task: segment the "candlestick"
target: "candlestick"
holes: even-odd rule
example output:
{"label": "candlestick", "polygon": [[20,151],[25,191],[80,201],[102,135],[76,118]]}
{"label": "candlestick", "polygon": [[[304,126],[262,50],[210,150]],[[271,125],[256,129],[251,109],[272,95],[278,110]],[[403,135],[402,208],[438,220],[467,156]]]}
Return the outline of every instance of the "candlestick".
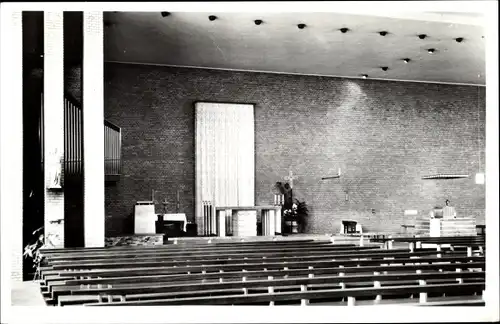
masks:
{"label": "candlestick", "polygon": [[277,205],[277,194],[274,194],[274,205]]}

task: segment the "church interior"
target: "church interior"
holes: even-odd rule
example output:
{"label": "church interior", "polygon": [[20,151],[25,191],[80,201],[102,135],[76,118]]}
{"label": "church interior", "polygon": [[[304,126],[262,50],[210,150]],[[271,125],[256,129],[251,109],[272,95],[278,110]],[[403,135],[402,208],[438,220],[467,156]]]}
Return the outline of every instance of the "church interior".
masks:
{"label": "church interior", "polygon": [[483,16],[463,13],[363,14],[340,12],[130,12],[26,11],[22,13],[23,102],[22,107],[22,206],[18,226],[23,231],[12,251],[12,281],[34,283],[36,302],[47,306],[222,305],[343,305],[486,306],[486,296],[486,34]]}

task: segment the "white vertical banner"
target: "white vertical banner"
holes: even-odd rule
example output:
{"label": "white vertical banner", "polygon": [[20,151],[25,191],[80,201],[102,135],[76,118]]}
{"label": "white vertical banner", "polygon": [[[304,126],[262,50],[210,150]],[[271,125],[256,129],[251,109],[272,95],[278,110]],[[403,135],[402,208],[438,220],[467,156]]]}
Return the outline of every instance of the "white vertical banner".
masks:
{"label": "white vertical banner", "polygon": [[209,103],[200,102],[195,104],[196,126],[196,211],[195,217],[198,227],[198,236],[207,234],[206,228],[215,228],[215,216],[208,225],[204,216],[203,201],[210,201],[215,207],[226,206],[254,206],[254,179],[255,175],[254,164],[254,105],[244,104]]}
{"label": "white vertical banner", "polygon": [[104,110],[103,105],[104,101],[103,60],[103,13],[99,11],[85,12],[83,16],[83,91],[83,132],[84,166],[84,235],[85,247],[103,247],[105,242],[105,204],[104,199],[105,195],[104,188],[105,184],[104,169]]}
{"label": "white vertical banner", "polygon": [[57,248],[64,247],[64,194],[61,190],[62,164],[64,156],[64,54],[63,11],[44,11],[44,92],[43,97],[44,121],[44,179],[45,183],[44,208],[44,224],[45,242],[47,246]]}
{"label": "white vertical banner", "polygon": [[[10,305],[10,293],[3,294],[3,290],[9,292],[11,281],[22,281],[23,247],[23,112],[22,93],[23,81],[22,60],[23,56],[22,47],[22,15],[21,11],[2,10],[0,20],[1,44],[0,48],[9,50],[2,50],[1,61],[1,84],[2,92],[0,96],[1,103],[0,116],[0,156],[1,160],[0,175],[0,193],[1,236],[2,256],[1,268],[2,272],[1,280],[2,292],[2,299],[5,298],[5,305]],[[2,306],[4,306],[4,300],[2,300]],[[11,249],[9,254],[9,245]]]}

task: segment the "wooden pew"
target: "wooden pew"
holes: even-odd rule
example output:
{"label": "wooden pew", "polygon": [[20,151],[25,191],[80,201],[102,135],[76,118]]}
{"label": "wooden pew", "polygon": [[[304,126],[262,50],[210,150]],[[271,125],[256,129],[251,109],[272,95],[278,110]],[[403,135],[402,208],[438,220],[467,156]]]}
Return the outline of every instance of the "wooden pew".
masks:
{"label": "wooden pew", "polygon": [[282,269],[261,271],[263,270],[221,272],[182,274],[175,274],[156,276],[139,275],[135,276],[94,278],[84,279],[75,279],[67,278],[63,281],[59,282],[54,282],[48,288],[56,288],[61,291],[66,289],[66,286],[78,286],[83,285],[87,287],[91,286],[120,284],[131,283],[162,283],[187,281],[196,282],[203,282],[213,280],[240,280],[244,277],[248,279],[253,279],[271,276],[275,277],[294,276],[308,276],[329,275],[341,273],[380,272],[414,271],[418,270],[427,271],[440,271],[477,269],[484,270],[485,266],[485,261],[479,262],[474,261],[465,263],[445,263],[416,264],[381,266],[364,266],[363,268],[353,267],[319,268],[301,269],[290,269],[286,270]]}
{"label": "wooden pew", "polygon": [[394,257],[390,256],[372,259],[368,258],[358,258],[358,260],[353,260],[349,258],[313,261],[309,262],[285,262],[262,263],[250,264],[246,263],[230,264],[175,267],[143,267],[132,264],[126,268],[84,270],[50,270],[43,274],[45,282],[55,281],[62,277],[78,278],[89,277],[107,277],[137,275],[155,275],[200,273],[214,271],[230,271],[274,269],[286,268],[291,269],[297,268],[298,269],[311,266],[315,268],[322,267],[333,267],[341,265],[352,265],[361,266],[399,263],[397,264],[417,263],[433,263],[460,262],[460,259],[470,262],[483,260],[485,258],[480,256],[465,257],[456,254],[439,258],[434,255],[422,255],[417,259],[413,253]]}
{"label": "wooden pew", "polygon": [[[182,261],[211,260],[250,259],[270,259],[278,257],[287,258],[295,258],[307,256],[311,257],[332,254],[344,253],[354,251],[359,251],[374,250],[366,247],[356,247],[349,249],[326,249],[314,251],[301,251],[297,252],[291,251],[264,253],[255,252],[245,253],[239,253],[223,254],[217,253],[203,254],[205,253],[186,255],[180,255],[158,254],[159,255],[116,256],[112,254],[98,258],[92,257],[89,258],[83,257],[76,259],[72,258],[66,259],[62,258],[54,259],[47,259],[47,263],[51,266],[58,265],[69,265],[73,263],[90,262],[127,262],[144,260],[173,261],[184,262]],[[380,251],[377,247],[376,251]]]}
{"label": "wooden pew", "polygon": [[[262,244],[252,242],[246,246],[241,243],[221,245],[168,246],[160,248],[138,247],[129,248],[81,249],[74,251],[51,251],[46,254],[47,266],[42,269],[43,284],[42,288],[46,296],[52,298],[51,302],[67,305],[120,300],[133,303],[154,300],[160,298],[168,304],[173,298],[186,300],[190,303],[199,304],[191,298],[205,299],[220,296],[234,297],[241,293],[255,297],[265,291],[272,295],[279,294],[276,300],[270,300],[270,304],[297,301],[291,297],[284,298],[282,294],[294,293],[324,292],[327,299],[332,290],[336,291],[353,290],[355,295],[341,295],[340,298],[350,298],[352,304],[355,297],[363,298],[367,296],[357,294],[353,289],[384,288],[384,292],[375,295],[375,301],[380,302],[382,296],[407,295],[400,287],[413,287],[417,282],[422,286],[440,285],[449,293],[465,294],[463,284],[484,284],[484,256],[467,256],[458,250],[444,249],[421,249],[414,251],[406,249],[383,250],[378,247],[362,247],[350,245],[335,245],[330,242],[308,242],[297,244],[277,244],[266,242]],[[247,300],[243,303],[261,303],[261,300]],[[418,293],[426,294],[427,290]]]}
{"label": "wooden pew", "polygon": [[420,248],[424,244],[431,244],[435,245],[439,249],[445,246],[451,247],[453,249],[463,247],[467,249],[468,254],[472,254],[472,250],[477,247],[479,248],[479,253],[484,253],[485,245],[485,236],[450,236],[448,237],[397,237],[393,238],[389,237],[377,238],[373,239],[373,241],[384,242],[386,249],[392,249],[392,242],[404,242],[409,243],[409,249],[412,250]]}
{"label": "wooden pew", "polygon": [[[478,257],[446,257],[439,259],[434,256],[417,258],[397,259],[353,260],[323,261],[306,263],[298,262],[285,264],[281,263],[237,266],[230,269],[226,266],[212,267],[211,271],[205,271],[208,269],[201,267],[188,267],[192,270],[189,274],[184,270],[179,271],[171,268],[154,271],[150,269],[113,269],[106,271],[73,273],[69,272],[62,272],[46,282],[50,290],[46,291],[50,293],[52,287],[58,284],[68,282],[68,286],[72,280],[78,280],[79,284],[92,284],[88,279],[75,279],[78,277],[99,278],[94,280],[94,284],[106,285],[120,283],[120,276],[133,282],[135,277],[144,276],[158,282],[173,280],[179,281],[208,280],[216,278],[220,280],[248,278],[254,278],[271,275],[275,276],[280,274],[284,276],[303,275],[322,275],[330,273],[350,273],[368,271],[380,271],[387,272],[402,271],[406,268],[412,271],[419,269],[430,270],[439,269],[443,271],[447,269],[484,269],[484,258]],[[115,278],[115,282],[107,282],[107,277]],[[147,278],[142,282],[148,282]]]}
{"label": "wooden pew", "polygon": [[[212,289],[234,288],[237,286],[211,285],[207,283],[223,283],[229,281],[231,285],[237,280],[244,283],[251,279],[259,279],[266,278],[266,283],[269,278],[293,277],[298,279],[322,278],[316,282],[312,281],[308,284],[337,283],[337,279],[328,282],[329,278],[338,278],[338,274],[353,274],[343,282],[362,283],[364,279],[372,278],[388,281],[416,280],[413,278],[422,278],[434,274],[437,279],[450,278],[454,280],[458,278],[483,278],[483,272],[471,272],[457,273],[458,270],[466,270],[472,267],[484,269],[484,262],[476,262],[474,263],[425,264],[390,266],[350,267],[325,268],[302,270],[285,270],[221,273],[193,274],[189,276],[183,275],[174,275],[161,278],[151,276],[147,277],[126,277],[124,281],[119,278],[108,278],[66,281],[64,285],[52,287],[52,298],[56,299],[63,294],[84,295],[97,293],[114,295],[123,291],[122,289],[133,289],[126,292],[130,293],[135,289],[143,293],[148,289],[152,291],[163,288],[170,291],[193,291],[196,286],[199,290]],[[287,284],[294,281],[277,281],[276,286]],[[369,277],[365,277],[367,273],[371,273]],[[257,281],[253,280],[249,287]],[[441,275],[447,273],[451,276]],[[179,287],[172,290],[171,287]],[[422,273],[417,273],[419,269]],[[445,272],[450,270],[455,272]],[[385,272],[387,274],[379,275]],[[187,285],[186,289],[182,288]]]}
{"label": "wooden pew", "polygon": [[[228,247],[233,248],[261,246],[290,247],[295,247],[316,245],[331,244],[331,239],[314,240],[310,239],[298,240],[274,241],[263,241],[241,242],[237,241],[225,242],[216,242],[208,243],[212,239],[207,239],[207,243],[182,243],[161,245],[139,246],[122,246],[100,247],[59,248],[41,249],[40,251],[49,254],[59,254],[76,253],[81,252],[83,253],[117,251],[148,251],[171,250],[176,249],[180,250],[189,249],[204,249],[223,248]],[[338,244],[344,246],[354,246],[354,244]]]}
{"label": "wooden pew", "polygon": [[[142,255],[147,254],[152,255],[156,254],[187,255],[195,253],[207,253],[211,252],[224,253],[236,253],[253,252],[257,251],[262,252],[299,251],[320,250],[324,248],[332,248],[336,249],[351,248],[355,246],[346,246],[324,243],[326,244],[308,244],[296,246],[285,245],[285,246],[276,245],[248,246],[244,246],[240,247],[236,246],[220,247],[214,247],[210,246],[206,247],[192,247],[194,248],[185,247],[181,248],[177,247],[173,248],[150,248],[142,250],[138,249],[126,250],[128,249],[114,249],[99,251],[82,251],[62,253],[55,253],[51,251],[41,251],[42,254],[48,258],[53,258],[80,257],[84,257],[110,255]],[[373,247],[378,247],[374,245]]]}
{"label": "wooden pew", "polygon": [[483,291],[485,287],[485,282],[469,282],[471,283],[453,284],[421,284],[402,286],[397,286],[362,288],[336,289],[315,290],[309,291],[303,288],[307,285],[301,285],[301,292],[274,292],[250,294],[239,294],[216,296],[212,296],[164,298],[149,300],[139,300],[104,303],[91,303],[86,306],[128,306],[147,305],[151,306],[166,305],[235,305],[239,304],[274,303],[282,301],[300,301],[303,306],[309,304],[311,300],[318,299],[325,299],[348,298],[347,306],[355,306],[356,302],[356,298],[365,297],[388,296],[402,294],[420,294],[420,303],[426,303],[428,293],[456,292],[465,293],[473,291]]}
{"label": "wooden pew", "polygon": [[[293,267],[303,267],[306,263],[303,261],[295,261],[292,259],[279,262],[268,262],[264,260],[244,260],[244,262],[237,260],[220,260],[218,264],[195,265],[191,266],[187,264],[180,266],[167,262],[157,262],[153,261],[149,262],[111,263],[99,263],[75,264],[70,267],[66,265],[62,266],[54,266],[42,270],[41,275],[42,279],[46,279],[46,275],[53,275],[102,276],[107,273],[118,272],[124,273],[132,269],[140,267],[144,268],[149,271],[157,269],[162,269],[172,273],[181,273],[220,270],[226,271],[231,270],[270,268],[279,268],[284,266]],[[309,261],[308,263],[324,264],[328,263],[332,265],[336,262],[346,263],[347,262],[373,262],[384,263],[384,259],[406,259],[438,254],[436,251],[419,251],[410,253],[406,250],[400,251],[385,251],[379,250],[376,252],[368,252],[337,254],[329,255],[319,260]],[[459,255],[459,253],[447,251],[439,251],[440,255],[444,253],[452,255]],[[435,261],[439,262],[439,258]]]}
{"label": "wooden pew", "polygon": [[[128,267],[132,262],[135,265],[145,267],[162,267],[192,265],[230,264],[243,263],[251,264],[256,263],[262,263],[304,261],[312,261],[328,259],[359,258],[380,258],[387,257],[408,256],[409,252],[406,250],[394,251],[380,250],[371,250],[361,251],[357,250],[349,251],[331,251],[316,255],[281,256],[263,257],[258,255],[253,257],[240,257],[226,258],[220,255],[215,257],[203,259],[181,259],[168,257],[162,258],[136,258],[132,260],[128,259],[106,259],[103,261],[95,261],[95,260],[67,262],[55,262],[41,270],[88,269],[99,268],[99,269]],[[414,256],[418,255],[435,254],[434,250],[414,252]]]}
{"label": "wooden pew", "polygon": [[87,260],[99,260],[114,259],[118,258],[123,259],[134,258],[132,259],[154,257],[159,258],[186,259],[200,257],[211,257],[216,256],[220,257],[257,256],[294,255],[303,255],[320,254],[329,251],[333,252],[340,251],[366,250],[375,249],[381,249],[378,247],[345,247],[325,246],[320,248],[300,249],[295,250],[291,249],[275,249],[271,250],[261,249],[221,251],[214,250],[206,251],[188,251],[184,252],[172,251],[173,252],[165,251],[154,253],[150,252],[138,253],[117,253],[113,251],[106,253],[102,253],[98,255],[75,255],[61,256],[59,255],[47,256],[46,260],[49,262],[56,262],[61,261],[65,262]]}

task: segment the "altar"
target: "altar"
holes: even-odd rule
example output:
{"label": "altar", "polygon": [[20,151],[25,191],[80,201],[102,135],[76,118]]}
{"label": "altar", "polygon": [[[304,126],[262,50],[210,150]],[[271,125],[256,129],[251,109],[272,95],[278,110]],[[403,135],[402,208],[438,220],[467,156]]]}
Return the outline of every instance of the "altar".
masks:
{"label": "altar", "polygon": [[248,236],[257,236],[257,213],[261,211],[262,232],[262,236],[273,236],[281,233],[281,206],[243,206],[229,206],[225,207],[216,207],[216,222],[217,236],[221,237],[225,237],[227,232],[226,225],[226,218],[229,217],[230,219],[229,223],[231,227],[233,236],[239,236],[243,237]]}

